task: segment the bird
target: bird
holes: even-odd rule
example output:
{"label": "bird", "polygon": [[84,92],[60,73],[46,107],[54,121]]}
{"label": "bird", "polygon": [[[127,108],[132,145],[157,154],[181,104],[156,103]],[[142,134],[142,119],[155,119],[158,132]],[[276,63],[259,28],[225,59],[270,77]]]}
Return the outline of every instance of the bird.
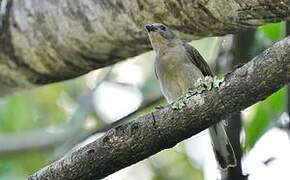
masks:
{"label": "bird", "polygon": [[[161,91],[163,95],[169,104],[177,100],[191,89],[198,80],[207,76],[213,77],[213,73],[204,59],[194,47],[180,39],[173,30],[161,23],[152,23],[144,25],[156,56],[154,64],[154,71],[160,85]],[[224,122],[220,122],[209,127],[209,132],[213,149],[218,166],[223,169],[236,166],[236,158],[231,144],[224,128]]]}

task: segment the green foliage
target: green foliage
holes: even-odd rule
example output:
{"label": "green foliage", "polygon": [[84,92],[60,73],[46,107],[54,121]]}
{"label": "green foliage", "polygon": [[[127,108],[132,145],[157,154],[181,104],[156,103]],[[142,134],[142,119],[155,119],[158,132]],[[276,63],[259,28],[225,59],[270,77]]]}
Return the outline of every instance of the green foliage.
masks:
{"label": "green foliage", "polygon": [[52,153],[49,151],[33,151],[31,152],[24,152],[20,154],[12,154],[0,157],[0,180],[20,180],[24,179],[23,175],[27,176],[31,175],[34,172],[40,167],[45,165],[51,156]]}
{"label": "green foliage", "polygon": [[178,145],[177,147],[167,150],[163,151],[150,159],[150,163],[155,175],[153,180],[175,180],[179,179],[186,180],[201,180],[202,178],[202,174],[200,170],[194,166],[193,167],[192,163],[189,158],[186,154],[183,149],[177,150],[182,145]]}
{"label": "green foliage", "polygon": [[275,93],[269,97],[264,101],[257,104],[251,110],[250,114],[245,124],[246,135],[245,148],[249,149],[253,147],[257,141],[269,127],[272,124],[273,120],[277,120],[277,119],[282,112],[285,111],[286,105],[286,92],[285,88],[284,88]]}
{"label": "green foliage", "polygon": [[[19,134],[37,129],[43,128],[46,129],[50,127],[58,128],[64,126],[70,114],[67,111],[66,103],[62,103],[65,101],[64,94],[68,96],[72,93],[73,97],[69,103],[73,103],[82,93],[84,89],[82,81],[76,80],[63,83],[58,83],[28,91],[9,97],[0,99],[0,134]],[[45,149],[37,149],[33,151],[16,153],[0,154],[0,180],[21,180],[30,175],[41,167],[45,166],[49,162],[56,158],[52,150],[54,150],[53,147]]]}
{"label": "green foliage", "polygon": [[284,33],[285,25],[282,21],[282,23],[270,23],[265,25],[258,28],[258,31],[262,33],[265,37],[271,39],[269,40],[276,41],[280,40],[284,37]]}
{"label": "green foliage", "polygon": [[63,109],[56,105],[57,102],[60,97],[60,94],[63,88],[61,84],[57,84],[45,87],[40,89],[36,91],[26,92],[7,98],[0,100],[0,131],[8,133],[14,132],[27,131],[36,128],[47,127],[51,125],[55,125],[59,123],[64,119],[65,119],[66,115]]}

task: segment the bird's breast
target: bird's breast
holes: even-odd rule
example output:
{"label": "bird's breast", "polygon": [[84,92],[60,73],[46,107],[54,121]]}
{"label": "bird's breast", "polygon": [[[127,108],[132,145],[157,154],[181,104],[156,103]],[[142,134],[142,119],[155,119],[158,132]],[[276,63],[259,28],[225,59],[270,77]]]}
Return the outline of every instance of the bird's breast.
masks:
{"label": "bird's breast", "polygon": [[160,82],[161,90],[168,102],[176,101],[175,100],[184,94],[191,88],[193,88],[194,83],[198,80],[196,79],[203,77],[203,75],[199,69],[188,59],[186,57],[183,53],[173,53],[172,55],[168,54],[166,56],[162,57],[155,62],[155,65],[156,73]]}

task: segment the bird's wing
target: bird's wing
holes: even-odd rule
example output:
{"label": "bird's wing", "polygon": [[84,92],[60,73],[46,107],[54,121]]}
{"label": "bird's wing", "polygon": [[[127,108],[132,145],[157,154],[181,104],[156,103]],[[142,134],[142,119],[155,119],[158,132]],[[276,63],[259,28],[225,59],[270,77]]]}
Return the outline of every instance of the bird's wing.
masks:
{"label": "bird's wing", "polygon": [[185,47],[187,55],[190,60],[194,65],[200,69],[204,76],[212,76],[213,78],[213,74],[210,68],[206,62],[197,50],[192,46],[186,43],[184,43],[183,46]]}
{"label": "bird's wing", "polygon": [[157,79],[158,81],[159,79],[157,73],[156,66],[157,60],[158,62],[158,58],[157,56],[154,62],[154,72]]}

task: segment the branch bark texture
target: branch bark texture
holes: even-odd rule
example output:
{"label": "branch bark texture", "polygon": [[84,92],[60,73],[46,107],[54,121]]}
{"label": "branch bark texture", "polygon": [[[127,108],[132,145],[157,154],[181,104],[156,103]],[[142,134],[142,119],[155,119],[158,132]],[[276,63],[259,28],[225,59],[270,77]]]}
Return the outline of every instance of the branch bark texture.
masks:
{"label": "branch bark texture", "polygon": [[41,1],[37,0],[0,0],[0,43],[0,96],[7,95],[19,90],[35,86],[73,78],[92,70],[106,66],[149,50],[149,44],[143,29],[143,25],[150,22],[162,22],[180,31],[184,38],[190,40],[202,37],[222,35],[257,26],[267,22],[274,22],[286,19],[290,13],[290,0],[196,0],[192,1],[184,0],[97,0],[64,0],[60,1],[52,0]]}
{"label": "branch bark texture", "polygon": [[170,106],[161,109],[110,130],[105,135],[93,142],[68,154],[63,158],[44,168],[29,178],[31,180],[40,180],[52,179],[56,180],[73,179],[99,179],[144,159],[164,149],[173,147],[177,143],[198,133],[231,114],[240,111],[249,106],[259,101],[264,99],[290,81],[290,38],[285,38],[261,54],[245,65],[226,75],[225,81],[220,88],[209,91],[190,97],[185,107],[180,110],[175,110]]}

